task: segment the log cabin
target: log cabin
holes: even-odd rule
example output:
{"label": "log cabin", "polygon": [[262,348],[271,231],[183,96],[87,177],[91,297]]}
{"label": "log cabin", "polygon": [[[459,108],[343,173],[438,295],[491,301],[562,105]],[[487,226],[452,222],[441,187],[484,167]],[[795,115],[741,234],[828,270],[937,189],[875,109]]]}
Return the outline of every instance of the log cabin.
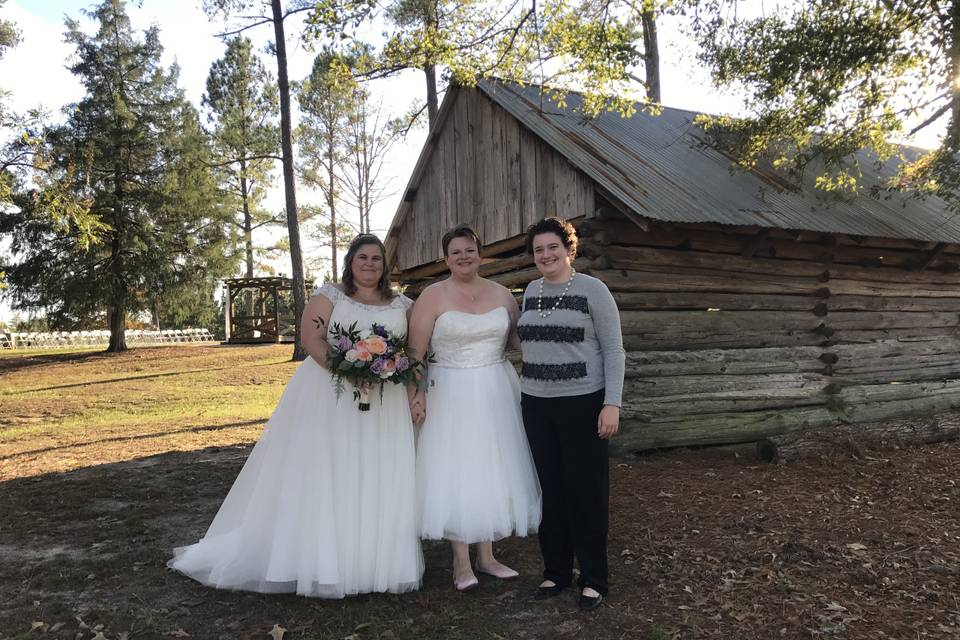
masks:
{"label": "log cabin", "polygon": [[866,153],[858,155],[864,188],[856,195],[820,192],[811,180],[797,185],[770,169],[742,169],[710,145],[693,112],[665,107],[657,116],[640,111],[628,118],[609,112],[591,120],[579,114],[580,97],[570,93],[562,106],[538,88],[487,79],[474,88],[450,87],[410,178],[385,242],[394,279],[412,296],[446,273],[439,239],[456,223],[471,223],[484,239],[482,275],[518,290],[539,276],[523,246],[526,226],[550,214],[570,219],[578,227],[580,250],[574,266],[605,281],[620,307],[627,363],[620,447],[630,450],[757,441],[770,436],[949,411],[960,405],[960,220],[939,198],[920,198],[881,188],[897,170],[894,162],[879,165]]}

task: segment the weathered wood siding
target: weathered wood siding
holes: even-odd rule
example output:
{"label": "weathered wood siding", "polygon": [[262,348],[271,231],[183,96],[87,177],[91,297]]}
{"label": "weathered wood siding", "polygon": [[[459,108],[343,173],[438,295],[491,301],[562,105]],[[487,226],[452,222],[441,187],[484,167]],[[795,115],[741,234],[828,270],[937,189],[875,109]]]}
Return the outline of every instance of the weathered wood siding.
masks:
{"label": "weathered wood siding", "polygon": [[428,143],[431,147],[425,170],[408,207],[398,240],[395,265],[400,271],[442,258],[441,238],[444,232],[456,224],[467,222],[477,229],[486,245],[522,233],[528,225],[547,215],[557,215],[567,218],[591,214],[594,208],[594,184],[564,158],[518,123],[516,119],[475,89],[461,88],[458,92],[450,112]]}
{"label": "weathered wood siding", "polygon": [[628,362],[620,446],[634,449],[744,441],[790,431],[948,410],[960,406],[960,255],[956,246],[937,251],[933,243],[872,239],[713,225],[677,225],[652,223],[648,232],[627,222],[587,221],[583,230],[585,254],[592,258],[588,270],[608,283],[620,307]]}

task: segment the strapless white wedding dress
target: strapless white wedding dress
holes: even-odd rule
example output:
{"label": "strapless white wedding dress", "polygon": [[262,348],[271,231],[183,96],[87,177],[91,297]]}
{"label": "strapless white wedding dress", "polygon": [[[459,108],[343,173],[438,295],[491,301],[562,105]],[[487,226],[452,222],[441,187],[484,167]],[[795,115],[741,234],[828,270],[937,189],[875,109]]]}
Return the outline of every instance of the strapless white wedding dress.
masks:
{"label": "strapless white wedding dress", "polygon": [[417,450],[417,502],[421,538],[454,540],[468,543],[497,540],[514,534],[523,535],[537,531],[541,514],[540,488],[522,422],[519,381],[513,367],[504,360],[504,351],[510,327],[510,313],[502,306],[483,314],[449,311],[437,317],[431,341],[436,362],[430,365],[427,398],[427,416],[419,434]]}
{"label": "strapless white wedding dress", "polygon": [[[383,393],[370,393],[371,410],[360,413],[350,387],[337,399],[330,373],[308,357],[293,375],[261,436],[203,538],[195,544],[177,549],[168,566],[212,587],[263,592],[295,592],[302,595],[331,598],[366,592],[406,592],[420,587],[423,564],[415,517],[415,452],[413,428],[404,386],[386,383]],[[329,323],[368,329],[375,321],[393,333],[406,334],[409,299],[397,296],[389,306],[371,306],[355,302],[330,284],[318,290],[335,304]]]}

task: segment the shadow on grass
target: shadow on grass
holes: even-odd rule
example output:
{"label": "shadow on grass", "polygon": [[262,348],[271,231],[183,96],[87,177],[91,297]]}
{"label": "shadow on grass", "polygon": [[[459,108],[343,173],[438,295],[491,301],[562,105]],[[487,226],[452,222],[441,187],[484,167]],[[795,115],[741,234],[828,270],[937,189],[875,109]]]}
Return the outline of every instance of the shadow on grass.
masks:
{"label": "shadow on grass", "polygon": [[[520,580],[505,582],[485,578],[479,589],[469,594],[454,593],[450,586],[450,552],[446,542],[424,543],[427,570],[421,591],[403,595],[373,594],[332,601],[291,596],[212,590],[165,568],[173,547],[190,543],[202,536],[250,450],[246,445],[170,453],[118,463],[8,481],[0,484],[0,512],[16,516],[4,519],[0,535],[0,636],[26,634],[35,621],[51,626],[62,623],[54,637],[73,637],[87,627],[102,625],[105,637],[161,638],[188,634],[194,638],[262,638],[276,623],[287,629],[286,640],[305,638],[440,638],[452,640],[505,637],[543,638],[556,636],[555,627],[562,622],[570,632],[583,625],[572,602],[535,602],[527,596],[539,580],[539,556],[534,538],[510,539],[496,545],[498,554],[524,574]],[[592,637],[619,637],[612,627],[610,633],[590,633]]]}
{"label": "shadow on grass", "polygon": [[195,433],[216,431],[265,423],[265,417],[250,420],[214,425],[181,428],[164,431],[130,436],[119,436],[95,440],[71,443],[67,445],[49,447],[31,450],[0,456],[1,461],[29,455],[35,455],[54,451],[71,449],[89,446],[157,438],[183,433],[196,432]]}
{"label": "shadow on grass", "polygon": [[117,353],[110,353],[103,349],[88,351],[69,351],[62,353],[46,353],[32,354],[28,351],[21,351],[16,354],[4,354],[0,359],[0,372],[14,372],[38,366],[69,363],[76,364],[99,360],[119,359],[153,355],[162,352],[165,360],[171,361],[195,357],[189,350],[196,349],[221,349],[225,352],[254,347],[264,347],[279,346],[273,343],[242,345],[234,345],[203,343],[174,343],[174,344],[131,347],[128,351]]}
{"label": "shadow on grass", "polygon": [[117,355],[108,353],[104,350],[93,351],[58,353],[49,353],[34,355],[24,352],[19,355],[10,355],[0,359],[0,372],[13,372],[38,366],[66,363],[81,363],[99,359],[111,358]]}
{"label": "shadow on grass", "polygon": [[[188,375],[199,373],[212,372],[236,369],[235,365],[230,366],[185,370],[139,375],[133,375],[117,378],[42,387],[30,389],[18,389],[13,392],[17,394],[42,392],[47,391],[126,382],[139,380],[156,379]],[[244,369],[251,369],[261,367],[276,366],[276,363],[268,363],[252,364],[244,363]]]}

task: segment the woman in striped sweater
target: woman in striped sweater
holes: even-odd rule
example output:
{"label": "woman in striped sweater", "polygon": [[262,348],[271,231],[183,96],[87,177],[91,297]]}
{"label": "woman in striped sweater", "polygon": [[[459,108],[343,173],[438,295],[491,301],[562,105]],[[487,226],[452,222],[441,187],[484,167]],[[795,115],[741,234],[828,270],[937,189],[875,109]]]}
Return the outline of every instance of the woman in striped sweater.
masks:
{"label": "woman in striped sweater", "polygon": [[571,224],[559,218],[546,218],[528,228],[526,244],[542,277],[527,285],[518,329],[522,349],[521,396],[523,420],[542,489],[543,514],[538,534],[545,568],[537,596],[544,599],[558,595],[571,583],[575,556],[579,563],[580,609],[589,610],[598,606],[608,591],[607,571],[608,498],[609,494],[608,439],[618,431],[625,362],[618,308],[604,282],[574,270],[572,261],[576,254],[577,236]]}

